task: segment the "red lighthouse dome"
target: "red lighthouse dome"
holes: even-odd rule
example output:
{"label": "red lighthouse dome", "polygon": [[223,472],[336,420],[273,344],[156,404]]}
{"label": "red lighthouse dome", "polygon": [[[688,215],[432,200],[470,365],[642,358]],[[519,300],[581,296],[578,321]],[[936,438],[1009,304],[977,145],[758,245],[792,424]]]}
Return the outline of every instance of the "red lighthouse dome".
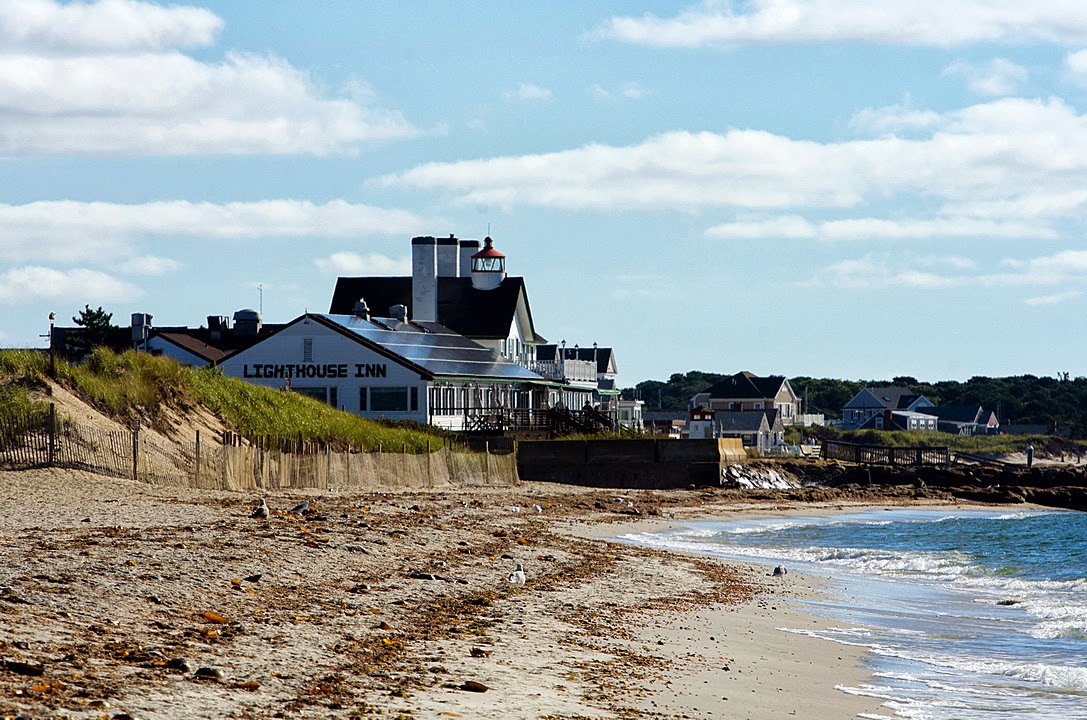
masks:
{"label": "red lighthouse dome", "polygon": [[492,237],[487,236],[484,241],[484,248],[471,256],[471,271],[473,288],[484,290],[489,290],[498,287],[505,278],[505,255],[494,249]]}

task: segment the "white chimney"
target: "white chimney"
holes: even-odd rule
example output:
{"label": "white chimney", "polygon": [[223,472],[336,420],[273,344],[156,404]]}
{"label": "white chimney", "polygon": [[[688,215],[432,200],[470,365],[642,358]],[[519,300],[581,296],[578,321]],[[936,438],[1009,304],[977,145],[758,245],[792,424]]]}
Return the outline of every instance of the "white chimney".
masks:
{"label": "white chimney", "polygon": [[448,238],[438,238],[436,242],[437,244],[437,277],[459,277],[459,260],[458,256],[459,242],[455,236],[451,234]]}
{"label": "white chimney", "polygon": [[412,244],[412,300],[413,320],[419,322],[437,322],[437,258],[435,237],[413,237]]}
{"label": "white chimney", "polygon": [[459,255],[459,277],[471,277],[472,256],[479,251],[480,245],[479,241],[475,240],[460,240],[459,245],[460,250]]}

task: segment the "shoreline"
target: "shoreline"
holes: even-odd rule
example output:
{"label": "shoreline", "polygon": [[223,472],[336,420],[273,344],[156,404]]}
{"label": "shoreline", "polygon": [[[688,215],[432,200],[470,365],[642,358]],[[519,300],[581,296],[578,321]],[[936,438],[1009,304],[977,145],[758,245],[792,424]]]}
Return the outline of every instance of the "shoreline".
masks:
{"label": "shoreline", "polygon": [[[808,504],[762,497],[743,503],[713,491],[614,491],[530,483],[510,488],[447,488],[349,493],[309,490],[268,492],[269,519],[248,518],[256,498],[247,493],[154,486],[71,471],[0,472],[0,587],[0,714],[89,719],[122,712],[141,718],[322,718],[361,709],[394,717],[552,718],[812,717],[845,718],[876,711],[881,701],[836,690],[868,679],[863,651],[777,628],[809,629],[831,624],[790,601],[823,593],[819,579],[796,574],[771,579],[765,566],[660,551],[604,540],[635,528],[659,528],[684,519],[845,511],[880,506],[879,502]],[[510,585],[505,576],[522,562],[529,578],[525,586]],[[287,510],[304,498],[313,508],[304,516]],[[194,676],[200,666],[215,672],[206,680]]]}

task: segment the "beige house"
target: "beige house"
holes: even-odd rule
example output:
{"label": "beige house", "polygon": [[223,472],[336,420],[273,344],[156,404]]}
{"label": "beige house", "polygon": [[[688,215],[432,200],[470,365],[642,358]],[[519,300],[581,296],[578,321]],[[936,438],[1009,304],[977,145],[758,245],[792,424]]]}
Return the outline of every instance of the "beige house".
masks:
{"label": "beige house", "polygon": [[800,413],[800,401],[787,378],[780,376],[759,377],[749,372],[743,371],[723,380],[707,390],[694,396],[691,401],[691,407],[706,406],[715,411],[738,412],[777,410],[783,426],[799,423]]}

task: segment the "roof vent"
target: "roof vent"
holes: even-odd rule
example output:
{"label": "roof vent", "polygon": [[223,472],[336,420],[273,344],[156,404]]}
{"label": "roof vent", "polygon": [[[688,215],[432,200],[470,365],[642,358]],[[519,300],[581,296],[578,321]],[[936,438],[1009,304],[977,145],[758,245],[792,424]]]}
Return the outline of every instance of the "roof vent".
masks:
{"label": "roof vent", "polygon": [[254,337],[258,335],[262,327],[262,320],[261,315],[256,309],[246,308],[235,312],[233,317],[235,328],[235,335],[243,337]]}
{"label": "roof vent", "polygon": [[357,316],[365,320],[370,320],[370,311],[368,306],[366,303],[364,298],[360,298],[354,305],[353,309],[353,313]]}
{"label": "roof vent", "polygon": [[399,305],[394,305],[389,308],[389,313],[390,317],[404,323],[408,322],[408,310],[406,305],[398,304]]}

